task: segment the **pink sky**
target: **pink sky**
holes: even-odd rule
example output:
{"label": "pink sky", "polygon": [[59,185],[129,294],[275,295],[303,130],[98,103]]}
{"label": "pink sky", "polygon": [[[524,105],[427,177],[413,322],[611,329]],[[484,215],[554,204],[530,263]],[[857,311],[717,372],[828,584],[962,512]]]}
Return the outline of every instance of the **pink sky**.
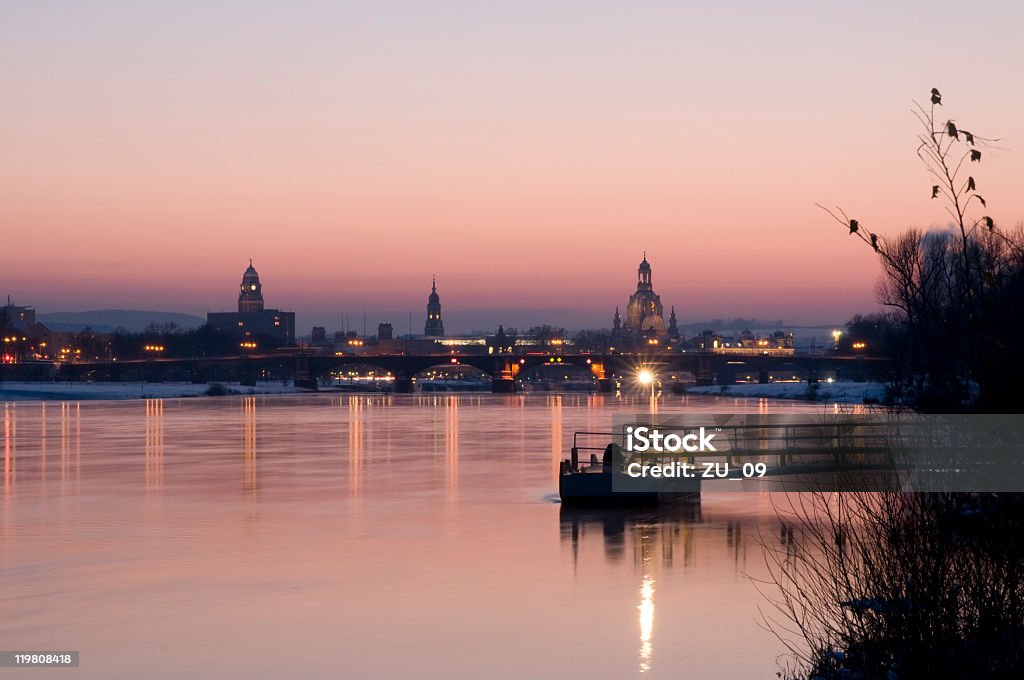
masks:
{"label": "pink sky", "polygon": [[268,305],[297,310],[300,333],[315,322],[337,327],[341,312],[406,325],[409,308],[420,326],[431,274],[436,274],[446,314],[490,309],[464,329],[497,325],[504,310],[527,310],[539,321],[573,326],[608,325],[613,307],[625,305],[643,249],[654,266],[654,287],[684,320],[738,316],[832,323],[874,308],[875,261],[813,205],[838,203],[883,235],[945,222],[940,204],[929,200],[930,180],[914,154],[916,123],[908,109],[934,85],[944,91],[947,114],[974,132],[1005,138],[974,173],[997,223],[1024,220],[1023,90],[1017,87],[1024,58],[1017,45],[1024,12],[1015,2],[989,3],[974,17],[959,3],[863,3],[843,9],[806,2],[747,2],[685,8],[682,3],[314,3],[266,7],[231,1],[177,8],[174,3],[23,3],[7,10],[0,29],[0,87],[6,96],[0,124],[0,228],[5,246],[0,292],[45,311],[118,307],[201,312],[232,307],[242,271],[252,256],[264,282]]}

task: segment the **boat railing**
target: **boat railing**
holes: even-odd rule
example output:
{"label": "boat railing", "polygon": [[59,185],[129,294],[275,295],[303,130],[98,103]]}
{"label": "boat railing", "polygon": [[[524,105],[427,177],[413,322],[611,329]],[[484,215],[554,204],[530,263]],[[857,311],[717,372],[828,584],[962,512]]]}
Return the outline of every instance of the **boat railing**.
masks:
{"label": "boat railing", "polygon": [[[609,443],[613,442],[619,435],[612,432],[575,431],[573,435],[573,443],[570,453],[570,470],[575,472],[580,470],[580,452],[589,457],[589,465],[598,465],[603,463],[603,455]],[[599,446],[594,442],[602,442]],[[596,439],[600,436],[603,440]]]}
{"label": "boat railing", "polygon": [[[893,463],[897,452],[913,447],[933,445],[940,441],[948,444],[954,433],[937,432],[933,426],[922,427],[916,424],[841,422],[837,423],[819,423],[732,425],[705,427],[713,430],[718,442],[727,442],[716,452],[703,452],[687,456],[692,462],[695,458],[724,460],[732,465],[746,459],[778,456],[778,465],[826,459],[836,464],[878,462]],[[604,452],[610,442],[621,446],[623,432],[616,432],[574,431],[568,469],[573,472],[584,471],[587,464],[593,467],[602,465]],[[679,430],[679,426],[665,426],[670,430]],[[581,456],[585,461],[581,468]]]}

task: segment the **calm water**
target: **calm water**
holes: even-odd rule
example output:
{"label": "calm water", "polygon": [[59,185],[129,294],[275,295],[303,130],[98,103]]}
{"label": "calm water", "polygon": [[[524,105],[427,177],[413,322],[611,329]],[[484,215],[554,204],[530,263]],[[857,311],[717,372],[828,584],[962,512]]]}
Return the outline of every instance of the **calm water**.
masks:
{"label": "calm water", "polygon": [[[289,396],[107,402],[3,404],[3,490],[0,499],[0,649],[80,649],[81,669],[5,670],[8,675],[63,678],[629,678],[774,678],[781,645],[758,624],[758,606],[765,604],[748,577],[765,575],[759,540],[777,540],[779,531],[767,494],[707,494],[699,506],[663,514],[569,513],[557,503],[556,460],[566,457],[574,430],[608,430],[613,412],[643,413],[648,404],[598,395],[526,396],[297,395]],[[814,408],[753,400],[667,397],[662,410],[773,411]]]}

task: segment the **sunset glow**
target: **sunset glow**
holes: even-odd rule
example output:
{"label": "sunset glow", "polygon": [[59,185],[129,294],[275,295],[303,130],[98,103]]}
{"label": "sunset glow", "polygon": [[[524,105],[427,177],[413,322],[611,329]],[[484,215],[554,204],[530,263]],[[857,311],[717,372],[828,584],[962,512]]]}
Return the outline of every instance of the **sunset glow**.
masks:
{"label": "sunset glow", "polygon": [[1024,218],[1023,93],[996,77],[1021,70],[1017,34],[1024,12],[1017,3],[995,2],[968,22],[954,3],[859,3],[846,9],[806,2],[733,2],[712,7],[653,2],[628,7],[610,3],[311,3],[306,11],[225,1],[188,5],[22,3],[0,22],[0,83],[5,93],[0,199],[5,258],[2,293],[44,311],[121,308],[203,313],[232,307],[240,274],[251,256],[262,274],[268,305],[296,311],[301,333],[317,322],[336,328],[343,312],[404,326],[410,309],[420,318],[434,273],[452,331],[495,326],[506,318],[609,327],[614,306],[625,303],[642,250],[650,254],[657,290],[685,321],[740,316],[833,324],[874,307],[874,254],[847,239],[814,204],[841,205],[883,235],[911,226],[942,226],[948,218],[928,193],[930,180],[914,154],[916,125],[909,108],[933,86],[942,87],[949,116],[1003,141],[990,153],[979,178],[996,220],[1011,225]]}

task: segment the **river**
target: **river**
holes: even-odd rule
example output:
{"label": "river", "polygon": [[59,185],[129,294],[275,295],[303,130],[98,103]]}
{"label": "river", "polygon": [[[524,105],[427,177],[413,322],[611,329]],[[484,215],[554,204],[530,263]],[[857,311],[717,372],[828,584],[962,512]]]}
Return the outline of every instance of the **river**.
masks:
{"label": "river", "polygon": [[[782,646],[758,621],[766,602],[751,579],[766,575],[760,541],[782,541],[769,493],[707,493],[700,503],[665,512],[570,512],[557,502],[556,465],[568,452],[574,430],[607,430],[615,413],[645,413],[647,401],[607,395],[345,395],[318,394],[121,401],[2,402],[3,490],[0,499],[0,648],[81,651],[80,668],[7,671],[37,678],[564,678],[774,678]],[[822,409],[822,405],[702,396],[664,396],[659,411],[782,412]]]}

